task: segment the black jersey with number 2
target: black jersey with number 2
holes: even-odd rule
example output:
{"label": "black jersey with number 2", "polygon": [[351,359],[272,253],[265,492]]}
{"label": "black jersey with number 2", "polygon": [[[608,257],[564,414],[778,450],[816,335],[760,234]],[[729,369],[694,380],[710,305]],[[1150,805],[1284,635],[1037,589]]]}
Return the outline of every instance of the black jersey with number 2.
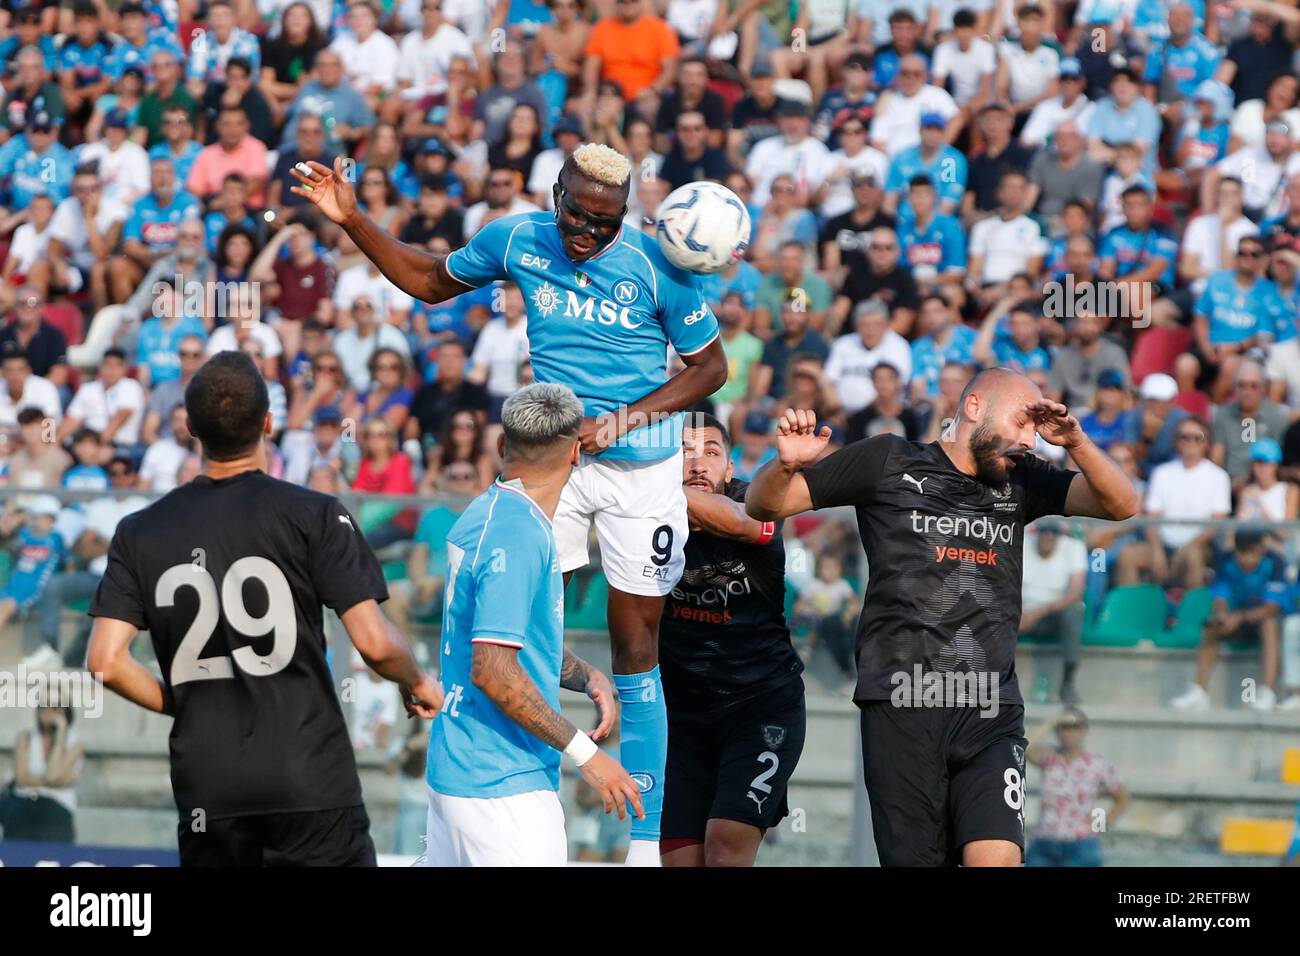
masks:
{"label": "black jersey with number 2", "polygon": [[[660,625],[660,663],[668,705],[705,709],[751,698],[800,675],[804,665],[793,648],[784,615],[785,556],[779,523],[771,540],[764,544],[751,544],[703,532],[691,532],[685,547],[685,571],[667,599]],[[728,483],[724,494],[736,501],[743,501],[748,482],[735,481]]]}
{"label": "black jersey with number 2", "polygon": [[956,469],[939,443],[919,444],[894,436],[878,436],[850,444],[804,471],[813,507],[855,506],[861,539],[869,561],[869,580],[857,638],[858,678],[855,701],[888,699],[899,684],[897,674],[912,680],[919,664],[922,674],[956,672],[997,673],[1000,701],[1009,704],[1022,702],[1015,674],[1015,652],[1021,609],[1023,531],[1026,524],[1042,516],[1062,513],[1068,488],[1075,474],[1028,455],[1019,462],[1003,487],[993,487]]}
{"label": "black jersey with number 2", "polygon": [[120,522],[109,550],[107,567],[90,610],[91,615],[125,621],[150,632],[174,721],[170,737],[172,780],[176,802],[183,816],[200,809],[210,818],[358,806],[362,801],[355,759],[326,660],[322,605],[342,614],[364,600],[388,597],[381,568],[352,517],[337,499],[249,471],[219,481],[201,476]]}

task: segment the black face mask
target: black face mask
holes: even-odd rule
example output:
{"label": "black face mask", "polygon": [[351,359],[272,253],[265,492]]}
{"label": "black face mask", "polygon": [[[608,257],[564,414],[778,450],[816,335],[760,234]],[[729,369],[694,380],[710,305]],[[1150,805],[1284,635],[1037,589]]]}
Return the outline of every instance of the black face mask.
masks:
{"label": "black face mask", "polygon": [[559,182],[552,187],[558,228],[565,237],[589,236],[596,242],[596,252],[606,247],[616,238],[623,223],[622,215],[616,217],[600,216],[590,213],[572,199],[568,192]]}

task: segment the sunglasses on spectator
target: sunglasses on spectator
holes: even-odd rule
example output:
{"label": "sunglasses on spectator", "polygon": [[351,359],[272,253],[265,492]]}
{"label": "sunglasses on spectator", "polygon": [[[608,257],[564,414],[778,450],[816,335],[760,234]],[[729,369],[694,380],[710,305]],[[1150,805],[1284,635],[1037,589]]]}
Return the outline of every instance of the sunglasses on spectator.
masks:
{"label": "sunglasses on spectator", "polygon": [[324,364],[325,363],[316,366],[316,371],[320,373],[338,373],[340,370],[340,365],[332,363]]}
{"label": "sunglasses on spectator", "polygon": [[203,350],[186,350],[182,349],[179,353],[180,358],[185,359],[191,359],[202,358],[203,354]]}
{"label": "sunglasses on spectator", "polygon": [[471,481],[476,479],[476,474],[470,471],[447,471],[447,477],[449,481]]}
{"label": "sunglasses on spectator", "polygon": [[1203,442],[1206,440],[1206,436],[1201,433],[1182,433],[1177,436],[1178,441],[1198,442]]}
{"label": "sunglasses on spectator", "polygon": [[395,362],[384,362],[376,364],[375,369],[377,371],[400,371],[402,367],[401,365]]}
{"label": "sunglasses on spectator", "polygon": [[1249,249],[1240,249],[1237,256],[1247,258],[1262,258],[1265,254],[1262,249],[1254,248]]}

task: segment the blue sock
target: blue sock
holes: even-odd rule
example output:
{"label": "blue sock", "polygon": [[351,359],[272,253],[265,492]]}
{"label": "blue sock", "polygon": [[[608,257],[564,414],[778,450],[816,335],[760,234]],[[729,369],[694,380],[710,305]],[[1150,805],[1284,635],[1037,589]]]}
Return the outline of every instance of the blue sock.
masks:
{"label": "blue sock", "polygon": [[620,733],[621,737],[620,761],[641,789],[646,816],[644,820],[632,818],[631,839],[659,841],[663,799],[663,787],[667,748],[667,719],[659,666],[640,674],[614,674],[613,682],[621,701]]}

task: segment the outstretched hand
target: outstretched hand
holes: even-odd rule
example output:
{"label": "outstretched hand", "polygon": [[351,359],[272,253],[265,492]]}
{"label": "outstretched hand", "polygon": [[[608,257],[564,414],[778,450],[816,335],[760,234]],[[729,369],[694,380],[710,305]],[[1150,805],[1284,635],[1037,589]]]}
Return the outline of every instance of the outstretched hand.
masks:
{"label": "outstretched hand", "polygon": [[817,414],[812,410],[804,409],[798,410],[787,408],[777,421],[777,450],[781,464],[787,468],[801,468],[815,463],[825,451],[831,436],[831,429],[827,426],[817,429]]}
{"label": "outstretched hand", "polygon": [[291,187],[291,192],[312,201],[324,216],[340,225],[359,210],[354,189],[345,173],[343,157],[337,157],[332,171],[321,163],[313,161],[301,162],[290,167],[289,173],[301,184]]}

